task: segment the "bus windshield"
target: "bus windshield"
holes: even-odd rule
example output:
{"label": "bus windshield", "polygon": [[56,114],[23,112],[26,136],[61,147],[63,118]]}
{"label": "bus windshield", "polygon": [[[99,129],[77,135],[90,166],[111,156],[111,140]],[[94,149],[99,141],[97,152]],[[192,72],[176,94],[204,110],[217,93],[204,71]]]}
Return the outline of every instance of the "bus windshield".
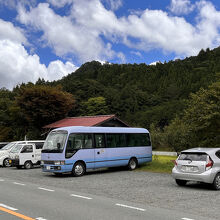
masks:
{"label": "bus windshield", "polygon": [[48,136],[44,144],[43,148],[42,153],[62,153],[64,148],[67,136],[67,131],[63,131],[59,130],[60,131],[52,131]]}

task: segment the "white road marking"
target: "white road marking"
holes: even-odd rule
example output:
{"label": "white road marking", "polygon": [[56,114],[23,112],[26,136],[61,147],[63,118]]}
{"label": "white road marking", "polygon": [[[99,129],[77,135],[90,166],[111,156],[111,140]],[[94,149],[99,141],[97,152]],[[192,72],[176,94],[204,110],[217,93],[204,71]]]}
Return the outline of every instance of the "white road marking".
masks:
{"label": "white road marking", "polygon": [[38,187],[38,189],[47,191],[52,192],[56,191],[55,190],[44,188]]}
{"label": "white road marking", "polygon": [[91,200],[92,198],[79,195],[73,194],[69,195],[71,196],[81,198]]}
{"label": "white road marking", "polygon": [[39,217],[35,219],[38,220],[48,220],[43,218],[44,217]]}
{"label": "white road marking", "polygon": [[6,181],[4,179],[0,179],[0,182]]}
{"label": "white road marking", "polygon": [[114,204],[117,206],[125,207],[126,208],[135,209],[141,211],[146,211],[146,209],[135,207],[122,204]]}
{"label": "white road marking", "polygon": [[27,185],[23,183],[13,182],[13,184],[17,185],[21,185],[23,186]]}
{"label": "white road marking", "polygon": [[193,220],[195,219],[186,218],[182,218],[182,220]]}
{"label": "white road marking", "polygon": [[8,206],[4,204],[0,204],[1,207],[14,211],[18,210],[18,209]]}

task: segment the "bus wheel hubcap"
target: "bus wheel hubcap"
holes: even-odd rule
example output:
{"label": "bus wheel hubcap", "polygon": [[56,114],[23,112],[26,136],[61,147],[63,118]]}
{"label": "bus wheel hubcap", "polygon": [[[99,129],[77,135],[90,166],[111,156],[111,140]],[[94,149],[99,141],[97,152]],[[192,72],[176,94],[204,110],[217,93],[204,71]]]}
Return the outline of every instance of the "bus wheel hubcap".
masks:
{"label": "bus wheel hubcap", "polygon": [[136,163],[133,159],[130,163],[130,165],[131,169],[135,169],[136,167]]}
{"label": "bus wheel hubcap", "polygon": [[78,175],[81,175],[83,173],[83,169],[82,165],[76,165],[75,169],[75,173]]}

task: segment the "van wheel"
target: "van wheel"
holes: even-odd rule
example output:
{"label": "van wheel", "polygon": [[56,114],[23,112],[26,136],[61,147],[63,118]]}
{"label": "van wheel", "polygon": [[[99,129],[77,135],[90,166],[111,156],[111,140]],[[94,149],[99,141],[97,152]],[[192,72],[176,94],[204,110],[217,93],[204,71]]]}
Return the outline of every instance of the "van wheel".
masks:
{"label": "van wheel", "polygon": [[184,180],[177,179],[175,180],[177,184],[177,185],[181,186],[185,186],[187,182],[188,181]]}
{"label": "van wheel", "polygon": [[33,165],[31,161],[26,161],[24,165],[24,168],[26,169],[30,169],[34,166]]}
{"label": "van wheel", "polygon": [[85,165],[81,162],[76,162],[73,167],[72,174],[72,175],[76,177],[83,176],[86,171]]}
{"label": "van wheel", "polygon": [[135,158],[131,158],[129,161],[128,166],[129,170],[135,170],[136,169],[138,164],[136,159]]}
{"label": "van wheel", "polygon": [[215,190],[220,190],[220,173],[218,173],[215,178],[212,185]]}
{"label": "van wheel", "polygon": [[11,166],[9,162],[9,159],[7,157],[5,160],[4,158],[3,165],[5,167],[10,167]]}

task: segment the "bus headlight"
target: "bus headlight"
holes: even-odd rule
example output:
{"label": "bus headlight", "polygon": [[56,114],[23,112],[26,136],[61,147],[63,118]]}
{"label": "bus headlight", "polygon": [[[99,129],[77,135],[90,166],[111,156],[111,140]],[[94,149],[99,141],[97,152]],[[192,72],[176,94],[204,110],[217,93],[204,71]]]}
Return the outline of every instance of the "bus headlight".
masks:
{"label": "bus headlight", "polygon": [[65,161],[54,161],[54,165],[65,165]]}
{"label": "bus headlight", "polygon": [[16,154],[15,159],[19,159],[19,155],[17,155]]}

